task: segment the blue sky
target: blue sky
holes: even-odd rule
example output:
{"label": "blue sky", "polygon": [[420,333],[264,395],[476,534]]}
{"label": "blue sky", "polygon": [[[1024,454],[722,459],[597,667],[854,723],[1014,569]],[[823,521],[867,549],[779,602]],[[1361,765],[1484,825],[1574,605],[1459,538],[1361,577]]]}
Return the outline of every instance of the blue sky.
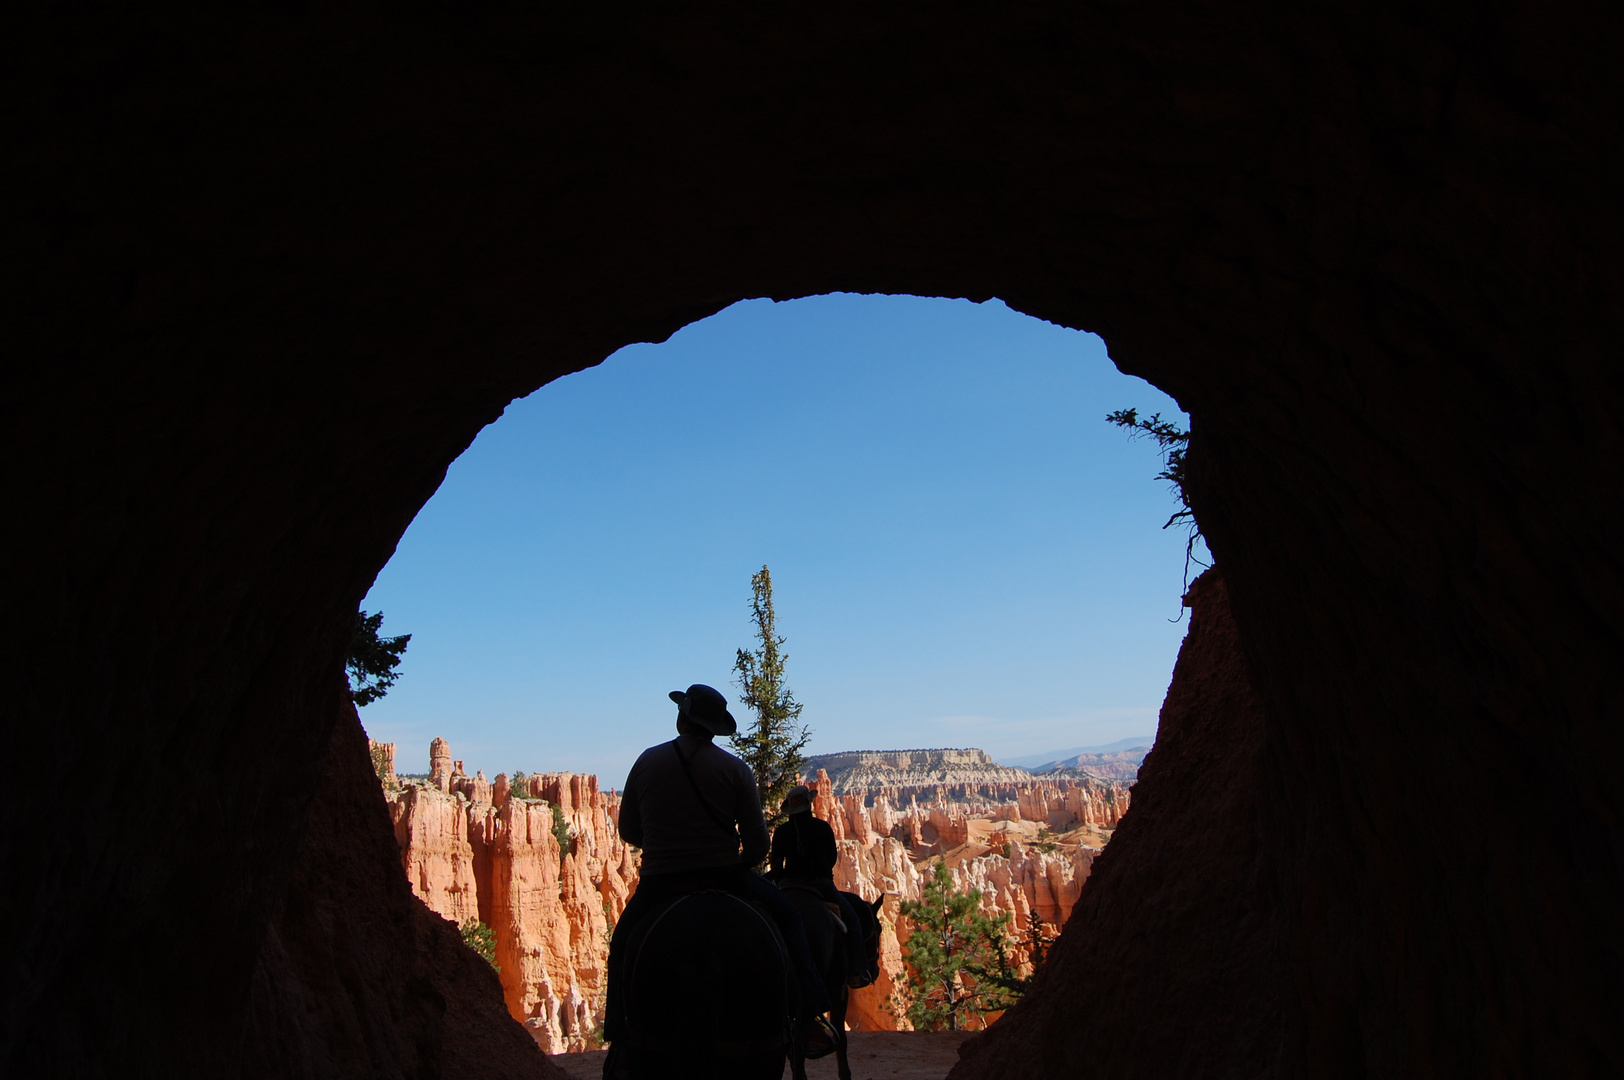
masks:
{"label": "blue sky", "polygon": [[1019,315],[1001,303],[841,294],[785,302],[744,301],[657,344],[637,344],[514,403],[451,468],[443,487],[414,520],[363,606],[385,612],[384,632],[414,634],[395,690],[360,713],[372,737],[395,742],[401,771],[426,771],[428,741],[443,735],[470,771],[586,770],[617,786],[641,749],[673,734],[668,690],[706,681],[736,701],[730,673],[736,648],[751,644],[750,574],[769,565],[791,686],[804,704],[814,751],[975,745],[1003,758],[1151,733],[1186,623],[1178,622],[1184,536],[1160,528],[1173,509],[1155,448],[1104,423],[1106,411],[1127,406],[1184,417],[1165,394],[1114,369],[1099,338]]}

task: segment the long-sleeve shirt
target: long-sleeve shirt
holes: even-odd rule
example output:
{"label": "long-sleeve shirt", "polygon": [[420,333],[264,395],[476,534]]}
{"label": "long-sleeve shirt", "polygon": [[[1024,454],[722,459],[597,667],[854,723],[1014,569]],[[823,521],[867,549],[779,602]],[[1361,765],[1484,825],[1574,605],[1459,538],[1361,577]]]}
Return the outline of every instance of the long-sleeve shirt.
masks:
{"label": "long-sleeve shirt", "polygon": [[831,880],[838,855],[832,826],[808,812],[792,814],[774,832],[771,844],[771,871],[774,878],[809,880]]}
{"label": "long-sleeve shirt", "polygon": [[[656,875],[756,864],[768,853],[769,841],[753,773],[743,761],[699,735],[680,735],[676,740],[650,747],[641,754],[627,777],[619,815],[619,834],[628,843],[642,848],[641,874]],[[692,773],[693,785],[686,778],[674,744],[679,744]],[[699,802],[703,798],[710,812]]]}

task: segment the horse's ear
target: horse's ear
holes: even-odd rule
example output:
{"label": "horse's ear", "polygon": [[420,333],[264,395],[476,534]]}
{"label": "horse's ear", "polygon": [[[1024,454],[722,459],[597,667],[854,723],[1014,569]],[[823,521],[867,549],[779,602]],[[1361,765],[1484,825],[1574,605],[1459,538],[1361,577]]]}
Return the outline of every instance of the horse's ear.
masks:
{"label": "horse's ear", "polygon": [[884,896],[882,895],[869,904],[872,911],[877,915],[879,912],[883,903]]}

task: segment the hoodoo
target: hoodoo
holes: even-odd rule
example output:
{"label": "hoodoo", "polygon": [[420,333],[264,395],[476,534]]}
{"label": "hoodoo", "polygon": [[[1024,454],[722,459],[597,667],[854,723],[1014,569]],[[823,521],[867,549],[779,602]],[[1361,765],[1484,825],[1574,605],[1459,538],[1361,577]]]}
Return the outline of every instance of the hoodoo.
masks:
{"label": "hoodoo", "polygon": [[[451,463],[514,397],[746,298],[863,290],[988,299],[1103,336],[1117,365],[1171,392],[1191,417],[1187,490],[1217,563],[1253,702],[1242,723],[1193,712],[1201,736],[1158,761],[1074,912],[1055,970],[962,1067],[977,1076],[1615,1076],[1624,1070],[1624,682],[1624,533],[1624,377],[1620,22],[1606,6],[1555,2],[1227,5],[646,4],[608,6],[230,5],[189,17],[159,5],[29,6],[7,17],[3,417],[6,740],[14,768],[0,814],[0,1073],[10,1076],[226,1077],[271,1060],[283,1075],[495,1074],[467,1056],[473,1021],[436,983],[437,931],[418,933],[380,800],[327,792],[350,719],[341,668],[359,600]],[[1246,846],[1246,874],[1174,880],[1183,827],[1209,802]],[[1080,930],[1086,912],[1127,941],[1216,943],[1145,959],[1177,984],[1229,993],[1119,994],[1103,964],[1141,961]],[[331,966],[325,896],[377,896],[376,923],[341,941],[346,972],[412,972],[383,998]],[[378,820],[353,850],[316,827],[310,808],[326,799]],[[502,1045],[534,1054],[518,1023],[495,1017]]]}

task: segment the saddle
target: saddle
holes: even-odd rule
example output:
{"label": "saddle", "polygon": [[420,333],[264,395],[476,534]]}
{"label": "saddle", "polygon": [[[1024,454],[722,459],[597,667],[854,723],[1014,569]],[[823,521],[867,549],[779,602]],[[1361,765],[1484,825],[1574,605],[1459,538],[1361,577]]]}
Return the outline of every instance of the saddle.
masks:
{"label": "saddle", "polygon": [[672,896],[640,921],[629,940],[622,968],[624,983],[622,1038],[630,1045],[653,1048],[683,1046],[723,1058],[738,1058],[766,1052],[786,1044],[791,991],[787,951],[772,920],[754,905],[732,893],[711,887]]}
{"label": "saddle", "polygon": [[847,933],[848,929],[842,916],[839,904],[822,899],[822,893],[814,886],[791,881],[779,884],[779,888],[783,891],[797,891],[807,893],[818,897],[823,906],[827,911],[841,934]]}

